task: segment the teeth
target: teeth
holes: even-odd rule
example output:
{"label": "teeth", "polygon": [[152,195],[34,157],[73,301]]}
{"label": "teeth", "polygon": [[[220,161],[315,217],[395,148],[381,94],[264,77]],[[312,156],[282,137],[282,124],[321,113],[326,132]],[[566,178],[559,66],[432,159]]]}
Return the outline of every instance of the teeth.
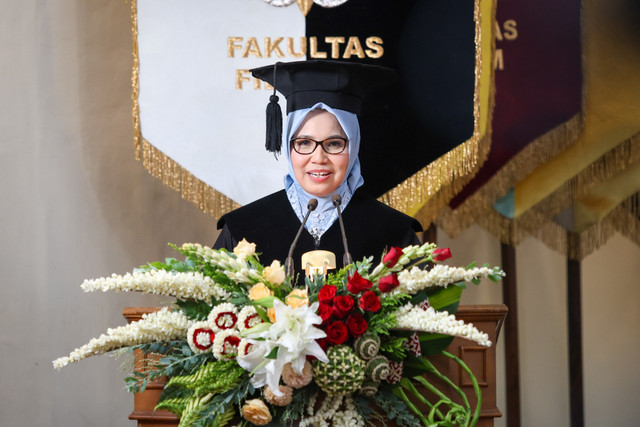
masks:
{"label": "teeth", "polygon": [[311,176],[316,177],[322,177],[327,176],[330,174],[328,173],[312,173],[314,172],[310,173]]}

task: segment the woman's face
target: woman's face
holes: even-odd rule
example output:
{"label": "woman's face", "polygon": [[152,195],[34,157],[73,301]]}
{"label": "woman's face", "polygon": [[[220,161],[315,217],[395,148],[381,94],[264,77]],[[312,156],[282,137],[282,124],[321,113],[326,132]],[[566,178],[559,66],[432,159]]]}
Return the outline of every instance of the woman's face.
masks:
{"label": "woman's face", "polygon": [[[305,191],[313,196],[322,197],[331,195],[344,180],[349,162],[348,146],[341,154],[328,154],[319,145],[311,155],[301,155],[291,148],[290,153],[291,160],[296,179]],[[335,116],[325,110],[318,109],[310,112],[296,132],[293,138],[308,138],[319,141],[334,137],[347,137]]]}

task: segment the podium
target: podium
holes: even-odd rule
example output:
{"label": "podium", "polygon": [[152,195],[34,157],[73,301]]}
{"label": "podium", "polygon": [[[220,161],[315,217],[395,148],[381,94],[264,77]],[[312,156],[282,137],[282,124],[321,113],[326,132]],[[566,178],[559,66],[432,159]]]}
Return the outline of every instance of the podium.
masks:
{"label": "podium", "polygon": [[[495,418],[503,416],[496,405],[496,344],[499,332],[507,312],[506,305],[468,305],[459,307],[455,317],[474,324],[479,330],[488,334],[493,344],[490,348],[482,347],[470,341],[459,338],[455,338],[446,350],[464,361],[475,375],[482,392],[482,405],[478,427],[493,427]],[[164,386],[164,382],[148,383],[145,392],[134,394],[134,409],[128,418],[137,422],[138,427],[156,427],[177,426],[180,418],[172,413],[164,410],[154,411],[156,405]],[[453,361],[442,356],[430,358],[439,371],[446,375],[467,394],[471,408],[475,408],[476,400],[471,381],[467,374]],[[140,320],[143,314],[159,310],[154,307],[130,307],[123,310],[123,316],[130,322]],[[150,357],[139,352],[135,356],[135,370],[143,370]],[[435,379],[428,379],[455,401],[459,403],[459,396]]]}

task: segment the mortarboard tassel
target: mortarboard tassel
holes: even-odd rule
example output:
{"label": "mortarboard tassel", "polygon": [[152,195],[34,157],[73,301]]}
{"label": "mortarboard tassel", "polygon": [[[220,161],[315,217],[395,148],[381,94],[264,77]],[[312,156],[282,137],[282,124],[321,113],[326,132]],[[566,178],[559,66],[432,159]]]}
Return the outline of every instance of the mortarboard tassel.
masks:
{"label": "mortarboard tassel", "polygon": [[270,97],[270,101],[266,109],[266,138],[265,147],[269,152],[273,152],[276,156],[281,152],[282,136],[282,114],[280,106],[278,102],[279,98],[276,94],[276,86],[275,82],[276,70],[278,63],[274,67],[274,92]]}

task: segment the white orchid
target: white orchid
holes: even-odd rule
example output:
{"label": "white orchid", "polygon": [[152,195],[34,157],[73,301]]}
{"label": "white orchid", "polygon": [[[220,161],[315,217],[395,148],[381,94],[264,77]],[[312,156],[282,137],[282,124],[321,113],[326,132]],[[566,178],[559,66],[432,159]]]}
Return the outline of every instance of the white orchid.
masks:
{"label": "white orchid", "polygon": [[[313,326],[322,324],[322,319],[316,313],[319,303],[295,308],[286,305],[276,298],[273,302],[275,313],[276,322],[271,325],[268,330],[248,335],[249,341],[253,346],[252,351],[244,356],[238,356],[237,363],[252,374],[251,384],[257,388],[267,384],[276,395],[280,396],[279,383],[284,365],[290,362],[294,372],[301,374],[308,354],[323,362],[328,362],[328,358],[316,340],[327,336],[325,332]],[[271,354],[277,347],[277,353],[275,357]]]}

